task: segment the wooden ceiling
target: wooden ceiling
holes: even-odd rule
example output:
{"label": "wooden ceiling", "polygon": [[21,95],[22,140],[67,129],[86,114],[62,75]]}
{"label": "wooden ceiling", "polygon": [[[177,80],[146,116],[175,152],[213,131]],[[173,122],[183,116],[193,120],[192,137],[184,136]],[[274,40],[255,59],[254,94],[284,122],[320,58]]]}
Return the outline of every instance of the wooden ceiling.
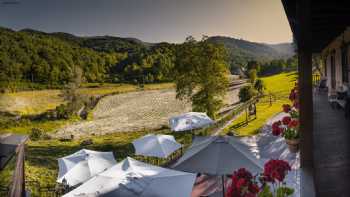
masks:
{"label": "wooden ceiling", "polygon": [[[310,22],[311,26],[312,48],[313,52],[320,52],[324,48],[335,38],[345,31],[346,27],[350,27],[350,0],[309,0],[311,9],[310,10],[310,15],[311,19]],[[297,18],[297,0],[282,0],[283,5],[288,19],[293,33],[296,40],[298,40],[298,32],[300,28],[300,25]]]}

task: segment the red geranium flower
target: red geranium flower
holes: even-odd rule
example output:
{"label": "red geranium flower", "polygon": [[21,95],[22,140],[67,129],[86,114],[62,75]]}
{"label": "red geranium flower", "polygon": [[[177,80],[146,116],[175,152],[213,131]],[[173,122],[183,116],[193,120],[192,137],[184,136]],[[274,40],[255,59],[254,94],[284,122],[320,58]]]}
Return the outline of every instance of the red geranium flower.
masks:
{"label": "red geranium flower", "polygon": [[272,125],[272,134],[275,136],[279,136],[283,131],[282,127],[281,129],[282,122],[280,121],[276,121],[278,122],[274,122]]}
{"label": "red geranium flower", "polygon": [[286,113],[287,113],[291,110],[291,106],[289,104],[285,104],[281,107],[283,107],[283,111]]}
{"label": "red geranium flower", "polygon": [[288,125],[291,121],[291,117],[289,116],[285,116],[282,120],[283,125]]}
{"label": "red geranium flower", "polygon": [[286,161],[282,160],[271,160],[264,164],[264,170],[263,177],[264,175],[264,180],[268,182],[274,182],[278,181],[279,182],[283,182],[284,179],[287,174],[291,169],[290,165]]}
{"label": "red geranium flower", "polygon": [[298,127],[299,123],[299,121],[295,119],[293,121],[292,119],[288,125],[289,128],[294,128]]}
{"label": "red geranium flower", "polygon": [[294,100],[293,105],[294,108],[299,109],[299,101],[298,100]]}
{"label": "red geranium flower", "polygon": [[232,181],[231,185],[229,187],[225,195],[227,197],[256,197],[258,192],[259,192],[259,188],[257,184],[253,181],[254,178],[251,173],[244,168],[241,168],[233,173],[231,177]]}

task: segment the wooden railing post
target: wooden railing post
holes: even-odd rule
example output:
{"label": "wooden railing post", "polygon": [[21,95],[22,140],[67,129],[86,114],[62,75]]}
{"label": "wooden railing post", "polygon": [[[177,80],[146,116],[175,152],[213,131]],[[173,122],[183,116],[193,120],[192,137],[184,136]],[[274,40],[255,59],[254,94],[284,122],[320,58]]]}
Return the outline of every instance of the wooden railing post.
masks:
{"label": "wooden railing post", "polygon": [[13,177],[12,185],[10,189],[10,193],[9,196],[12,197],[24,197],[26,196],[25,189],[25,168],[24,164],[25,160],[25,143],[21,143],[23,144],[18,145],[17,150],[17,154],[16,167],[14,172]]}

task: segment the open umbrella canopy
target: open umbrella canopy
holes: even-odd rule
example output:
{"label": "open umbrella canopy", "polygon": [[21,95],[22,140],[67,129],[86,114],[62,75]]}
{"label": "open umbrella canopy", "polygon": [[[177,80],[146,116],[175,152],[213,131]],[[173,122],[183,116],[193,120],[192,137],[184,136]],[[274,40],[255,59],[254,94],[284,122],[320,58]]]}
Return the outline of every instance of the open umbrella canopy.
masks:
{"label": "open umbrella canopy", "polygon": [[214,121],[204,113],[196,112],[187,112],[189,113],[182,114],[182,115],[170,118],[169,122],[172,131],[184,131],[206,127],[212,124],[214,124]]}
{"label": "open umbrella canopy", "polygon": [[75,186],[82,183],[101,172],[116,164],[114,156],[112,152],[101,152],[83,149],[75,153],[58,159],[59,169],[58,177],[56,182],[62,183],[64,178],[69,186]]}
{"label": "open umbrella canopy", "polygon": [[182,145],[177,142],[176,141],[174,137],[170,135],[159,135],[149,134],[135,140],[132,142],[134,146],[136,151],[136,155],[150,156],[162,158],[166,158],[167,157],[175,151],[179,149]]}
{"label": "open umbrella canopy", "polygon": [[177,171],[164,168],[144,163],[133,159],[129,157],[105,171],[101,173],[67,194],[63,197],[86,196],[99,196],[112,197],[116,196],[129,197],[187,197],[191,196],[192,189],[196,176],[195,174]]}
{"label": "open umbrella canopy", "polygon": [[233,171],[243,167],[254,173],[262,172],[262,167],[254,156],[245,152],[240,150],[238,146],[236,145],[237,141],[232,138],[234,137],[226,136],[206,136],[204,137],[196,137],[193,142],[191,146],[185,153],[173,166],[174,169],[189,172],[203,173],[213,175],[227,175],[232,173]]}

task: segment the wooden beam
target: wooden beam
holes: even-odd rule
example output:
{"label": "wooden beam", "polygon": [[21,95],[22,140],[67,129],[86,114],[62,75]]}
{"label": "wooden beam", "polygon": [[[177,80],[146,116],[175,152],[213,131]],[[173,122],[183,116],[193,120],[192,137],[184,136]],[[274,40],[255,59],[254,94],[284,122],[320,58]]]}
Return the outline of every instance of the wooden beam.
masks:
{"label": "wooden beam", "polygon": [[298,45],[298,53],[299,59],[298,63],[299,75],[299,83],[300,105],[300,109],[301,149],[301,166],[313,166],[313,151],[312,153],[313,145],[313,134],[312,136],[313,128],[313,114],[312,87],[312,42],[310,12],[310,0],[298,0],[297,9],[298,18],[300,22],[300,27]]}
{"label": "wooden beam", "polygon": [[[313,148],[314,150],[313,141],[313,99],[312,76],[312,40],[311,17],[311,0],[297,0],[297,18],[299,22],[298,41],[297,40],[298,48],[298,83],[299,93],[300,115],[300,156],[301,168],[309,173],[312,178],[313,176],[314,162]],[[310,184],[310,180],[303,176],[301,178],[301,185],[305,185],[302,187],[301,196],[309,196],[311,192],[310,190],[314,191],[313,185]]]}

